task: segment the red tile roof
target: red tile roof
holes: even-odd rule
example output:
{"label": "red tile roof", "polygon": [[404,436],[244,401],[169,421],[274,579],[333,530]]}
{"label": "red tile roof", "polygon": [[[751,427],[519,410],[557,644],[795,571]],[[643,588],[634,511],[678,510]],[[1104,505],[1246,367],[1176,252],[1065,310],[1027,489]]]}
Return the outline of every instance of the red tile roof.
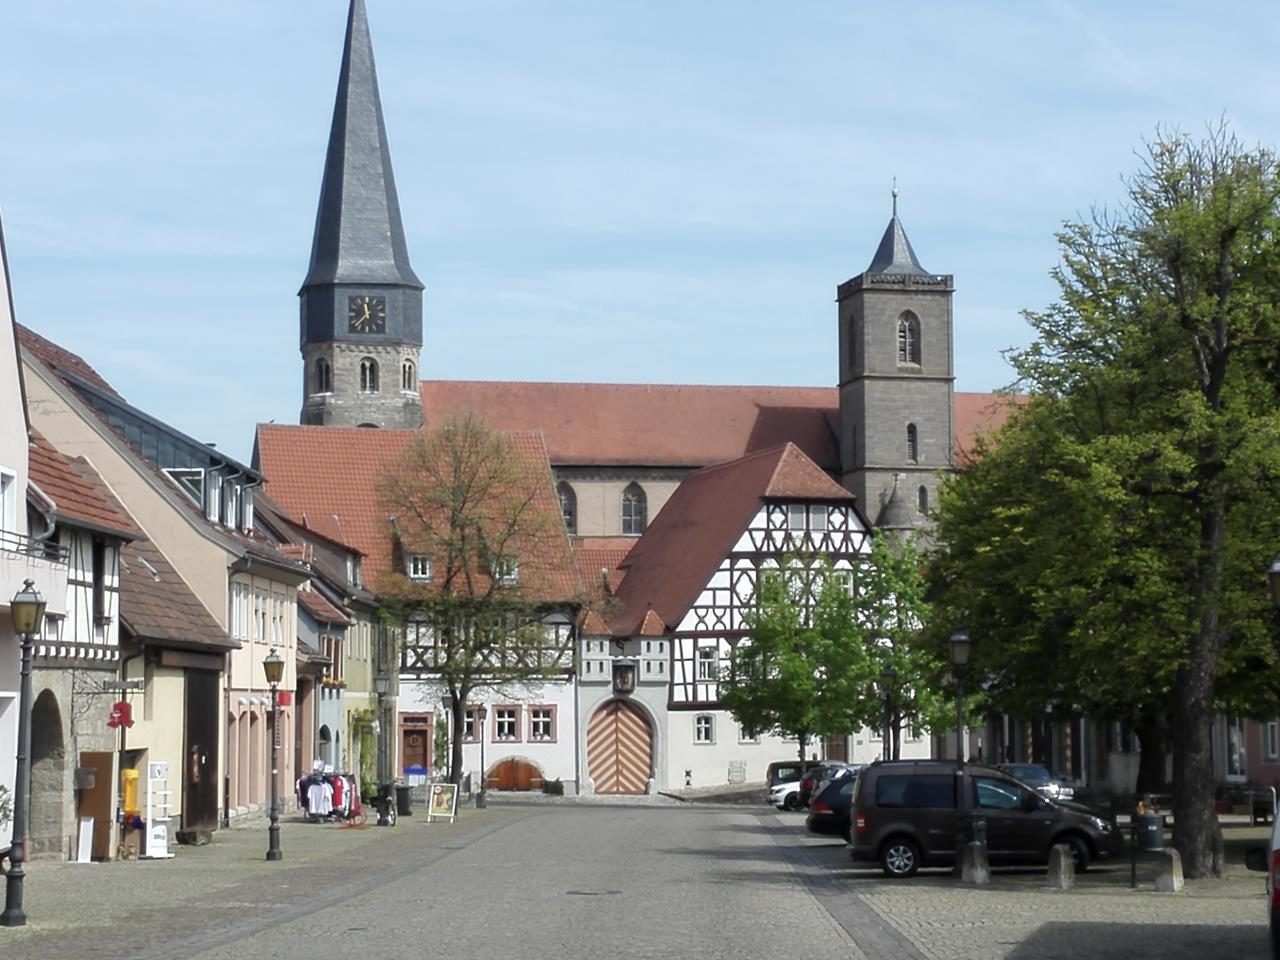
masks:
{"label": "red tile roof", "polygon": [[573,537],[571,540],[583,584],[591,595],[603,599],[603,585],[607,582],[610,593],[615,591],[622,578],[622,572],[619,568],[630,550],[638,540],[635,536],[621,537],[594,536],[590,537]]}
{"label": "red tile roof", "polygon": [[82,358],[20,324],[15,324],[20,345],[52,370],[68,373],[97,387],[117,397],[121,396]]}
{"label": "red tile roof", "polygon": [[[425,418],[430,422],[475,412],[496,430],[541,430],[553,465],[701,466],[728,461],[790,441],[811,459],[830,473],[839,470],[837,431],[839,412],[838,387],[732,386],[697,385],[427,380],[419,384]],[[1007,416],[1008,407],[1000,395],[988,393],[954,393],[953,398],[955,450],[968,451],[978,430],[995,428]]]}
{"label": "red tile roof", "polygon": [[297,594],[298,601],[318,622],[345,625],[349,625],[354,621],[351,616],[330,602],[316,591],[308,589],[298,589]]}
{"label": "red tile roof", "polygon": [[694,472],[684,479],[621,565],[625,574],[616,594],[617,607],[609,621],[616,634],[633,635],[642,629],[654,629],[654,621],[674,629],[764,500],[772,498],[808,499],[849,504],[856,509],[855,498],[835,482],[794,444],[789,444]]}
{"label": "red tile roof", "polygon": [[[141,532],[123,510],[118,509],[85,480],[80,469],[64,456],[37,430],[31,429],[31,439],[29,477],[40,490],[55,502],[57,520],[71,525],[82,524],[116,534],[127,539],[142,536]],[[76,458],[83,470],[91,470],[82,458]]]}
{"label": "red tile roof", "polygon": [[[392,538],[386,510],[381,507],[377,487],[381,471],[398,460],[417,431],[327,427],[298,427],[278,425],[258,425],[255,463],[267,479],[266,492],[294,516],[329,538],[350,544],[366,554],[363,569],[365,583],[375,584],[383,577],[400,573],[392,568]],[[535,433],[511,433],[510,438],[519,457],[521,479],[533,497],[533,509],[555,535],[539,538],[536,548],[521,556],[517,548],[520,583],[527,596],[548,601],[581,601],[583,590],[560,513],[547,455],[541,436]]]}

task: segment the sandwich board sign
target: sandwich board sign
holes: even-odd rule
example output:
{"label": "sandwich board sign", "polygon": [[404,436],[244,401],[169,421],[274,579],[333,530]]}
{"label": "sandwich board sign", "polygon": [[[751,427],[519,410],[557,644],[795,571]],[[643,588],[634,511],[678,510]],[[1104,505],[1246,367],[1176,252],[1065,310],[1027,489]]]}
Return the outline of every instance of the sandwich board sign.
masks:
{"label": "sandwich board sign", "polygon": [[456,816],[458,784],[449,783],[439,783],[430,785],[429,790],[427,816],[428,822],[437,818],[447,818],[451,823]]}

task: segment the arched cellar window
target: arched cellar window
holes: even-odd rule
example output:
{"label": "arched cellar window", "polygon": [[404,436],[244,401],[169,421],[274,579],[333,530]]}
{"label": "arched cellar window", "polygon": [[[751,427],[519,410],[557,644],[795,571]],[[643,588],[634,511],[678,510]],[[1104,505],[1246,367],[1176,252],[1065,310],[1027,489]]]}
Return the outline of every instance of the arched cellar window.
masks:
{"label": "arched cellar window", "polygon": [[632,483],[624,491],[622,499],[622,534],[627,535],[639,535],[645,531],[647,524],[647,503],[645,493],[638,484]]}
{"label": "arched cellar window", "polygon": [[921,365],[920,330],[919,318],[912,311],[906,311],[901,315],[898,328],[898,363]]}
{"label": "arched cellar window", "polygon": [[315,369],[315,393],[328,393],[332,392],[332,369],[328,360],[322,357],[316,360]]}
{"label": "arched cellar window", "polygon": [[928,512],[929,506],[928,499],[929,501],[928,489],[924,484],[918,487],[917,508],[919,513],[924,514]]}
{"label": "arched cellar window", "polygon": [[914,463],[918,462],[918,436],[916,424],[908,424],[906,434],[906,454],[908,461]]}
{"label": "arched cellar window", "polygon": [[402,364],[402,385],[401,389],[406,392],[415,392],[417,389],[415,364],[410,360],[405,360]]}
{"label": "arched cellar window", "polygon": [[360,361],[360,393],[379,393],[378,374],[378,368],[377,363],[373,358],[365,357]]}
{"label": "arched cellar window", "polygon": [[567,532],[571,535],[577,534],[576,519],[576,495],[572,487],[566,482],[560,482],[557,487],[560,507]]}

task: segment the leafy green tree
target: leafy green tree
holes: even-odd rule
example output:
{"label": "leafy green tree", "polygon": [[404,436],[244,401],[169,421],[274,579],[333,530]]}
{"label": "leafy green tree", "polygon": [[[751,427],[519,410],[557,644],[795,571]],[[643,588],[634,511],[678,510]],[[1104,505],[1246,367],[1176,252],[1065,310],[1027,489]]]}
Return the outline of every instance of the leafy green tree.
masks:
{"label": "leafy green tree", "polygon": [[803,761],[810,738],[848,730],[878,670],[875,659],[852,629],[853,607],[846,574],[835,572],[821,559],[786,557],[779,568],[762,570],[756,584],[753,610],[747,617],[750,639],[739,644],[720,682],[720,701],[746,729],[776,730],[799,739],[799,756]]}
{"label": "leafy green tree", "polygon": [[[924,731],[945,730],[951,721],[946,685],[940,682],[947,667],[934,649],[922,641],[922,632],[932,610],[926,599],[926,584],[921,556],[912,538],[892,539],[878,533],[873,536],[871,553],[857,575],[852,602],[853,642],[871,657],[873,674],[879,679],[887,668],[894,672],[888,699],[888,741],[892,758],[900,757],[902,726]],[[854,706],[853,727],[885,727],[885,707],[873,697],[853,695],[853,691],[840,691]]]}
{"label": "leafy green tree", "polygon": [[986,673],[992,702],[1008,710],[1052,707],[1128,718],[1145,725],[1144,748],[1166,723],[1172,742],[1175,841],[1189,877],[1216,873],[1210,723],[1219,710],[1275,709],[1274,615],[1267,609],[1262,569],[1280,542],[1273,501],[1280,486],[1280,260],[1276,248],[1280,176],[1271,150],[1244,147],[1221,126],[1202,140],[1165,134],[1149,145],[1143,166],[1128,182],[1128,204],[1122,212],[1063,227],[1058,301],[1042,312],[1026,314],[1037,335],[1028,349],[1010,354],[1021,384],[1036,397],[942,494],[932,572],[941,619],[965,624],[975,639],[976,665]]}

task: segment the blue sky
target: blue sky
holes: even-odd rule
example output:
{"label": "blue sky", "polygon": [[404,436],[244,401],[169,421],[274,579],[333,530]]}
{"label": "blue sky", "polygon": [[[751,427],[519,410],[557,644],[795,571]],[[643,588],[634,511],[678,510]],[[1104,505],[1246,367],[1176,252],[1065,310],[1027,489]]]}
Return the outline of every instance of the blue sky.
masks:
{"label": "blue sky", "polygon": [[[426,284],[424,377],[708,383],[834,384],[836,376],[835,286],[866,268],[890,214],[889,185],[897,176],[902,220],[926,269],[955,274],[956,388],[989,391],[1012,379],[999,351],[1029,338],[1020,310],[1050,303],[1059,223],[1123,198],[1122,175],[1137,168],[1136,152],[1161,124],[1199,133],[1223,116],[1246,142],[1277,146],[1280,93],[1272,41],[1280,32],[1280,3],[970,2],[530,2],[367,0],[383,102],[413,265]],[[4,135],[0,137],[0,192],[18,319],[85,357],[132,402],[203,440],[247,458],[256,421],[296,422],[301,400],[297,292],[306,268],[346,18],[346,0],[18,2],[6,8],[0,50]]]}

